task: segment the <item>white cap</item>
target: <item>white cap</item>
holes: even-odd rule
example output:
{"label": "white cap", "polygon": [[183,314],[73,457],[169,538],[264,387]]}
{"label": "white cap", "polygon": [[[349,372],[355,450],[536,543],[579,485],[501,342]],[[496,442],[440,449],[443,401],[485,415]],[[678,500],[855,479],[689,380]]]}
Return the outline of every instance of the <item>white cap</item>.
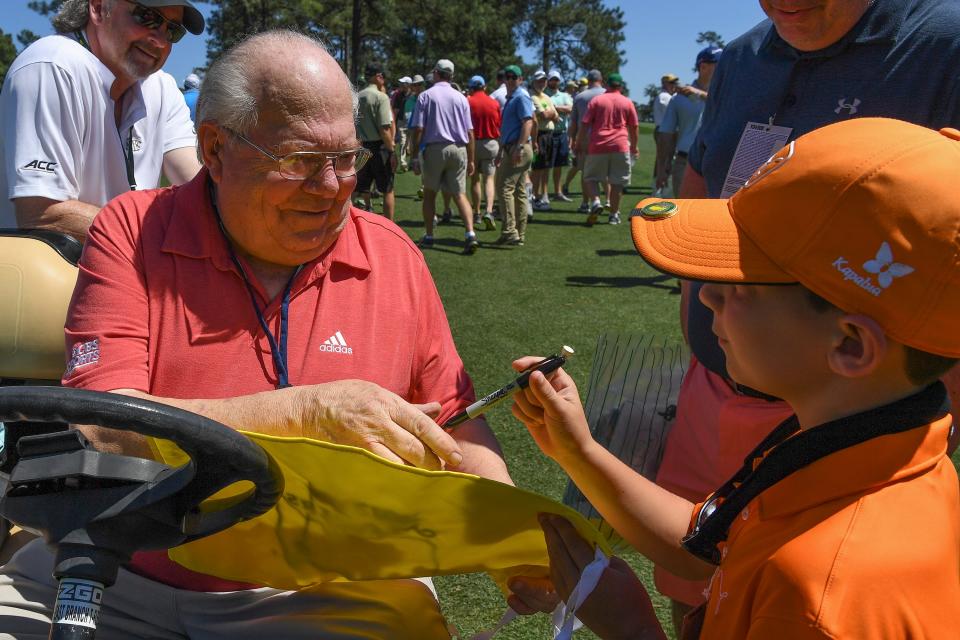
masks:
{"label": "white cap", "polygon": [[408,84],[412,82],[412,78],[408,76],[404,76],[400,78],[399,78],[398,82],[402,84]]}
{"label": "white cap", "polygon": [[191,72],[184,80],[184,89],[198,89],[201,83],[200,78],[195,74]]}

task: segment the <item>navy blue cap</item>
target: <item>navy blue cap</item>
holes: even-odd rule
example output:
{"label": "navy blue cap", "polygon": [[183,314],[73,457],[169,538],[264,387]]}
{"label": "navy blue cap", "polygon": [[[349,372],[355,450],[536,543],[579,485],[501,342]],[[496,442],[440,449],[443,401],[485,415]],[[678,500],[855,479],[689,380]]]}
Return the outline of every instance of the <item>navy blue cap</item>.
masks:
{"label": "navy blue cap", "polygon": [[695,64],[698,65],[702,62],[715,63],[719,62],[723,49],[714,45],[710,45],[700,51],[697,55]]}

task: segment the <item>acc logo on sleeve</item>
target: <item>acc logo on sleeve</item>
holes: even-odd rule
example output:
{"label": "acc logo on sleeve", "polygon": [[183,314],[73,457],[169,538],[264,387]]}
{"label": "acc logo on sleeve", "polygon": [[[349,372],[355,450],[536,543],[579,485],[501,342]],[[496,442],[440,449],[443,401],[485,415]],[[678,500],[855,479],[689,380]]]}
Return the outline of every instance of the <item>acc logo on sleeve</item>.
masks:
{"label": "acc logo on sleeve", "polygon": [[46,160],[32,160],[21,168],[23,170],[27,170],[48,173],[55,173],[55,167],[59,165],[57,162]]}
{"label": "acc logo on sleeve", "polygon": [[69,360],[66,368],[65,377],[69,377],[74,373],[76,369],[98,363],[100,358],[100,354],[99,339],[94,339],[86,342],[76,344],[72,347]]}

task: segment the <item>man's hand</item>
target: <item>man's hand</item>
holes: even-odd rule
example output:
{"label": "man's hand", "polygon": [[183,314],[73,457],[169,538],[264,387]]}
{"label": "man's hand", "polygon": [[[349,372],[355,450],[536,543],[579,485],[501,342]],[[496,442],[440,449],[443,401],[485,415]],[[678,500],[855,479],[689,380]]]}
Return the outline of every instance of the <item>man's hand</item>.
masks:
{"label": "man's hand", "polygon": [[705,100],[709,93],[692,85],[686,85],[678,88],[678,92],[686,96],[698,99]]}
{"label": "man's hand", "polygon": [[475,162],[473,158],[468,159],[467,166],[467,175],[472,177],[475,173]]}
{"label": "man's hand", "polygon": [[522,161],[523,144],[517,143],[511,153],[511,161],[514,166],[519,166]]}
{"label": "man's hand", "polygon": [[432,420],[440,411],[440,404],[412,405],[393,393],[373,383],[359,380],[347,380],[300,388],[303,435],[322,440],[361,447],[389,460],[400,463],[405,462],[421,468],[437,470],[444,466],[458,467],[464,458],[456,441]]}
{"label": "man's hand", "polygon": [[499,146],[497,154],[494,161],[496,167],[500,167],[503,157],[504,153],[503,146]]}
{"label": "man's hand", "polygon": [[[654,612],[650,598],[642,583],[626,562],[613,556],[594,590],[576,611],[576,616],[599,637],[605,639],[663,640],[665,636]],[[553,611],[560,599],[567,601],[587,565],[594,560],[594,549],[576,531],[572,524],[563,517],[551,514],[541,514],[540,522],[544,532],[550,563],[550,580],[517,576],[507,583],[512,593],[508,598],[508,604],[521,615]]]}
{"label": "man's hand", "polygon": [[[529,379],[529,385],[514,396],[513,415],[526,425],[536,443],[545,454],[563,464],[563,460],[578,457],[593,441],[576,386],[572,378],[561,367],[548,379],[540,372],[533,372]],[[522,371],[543,359],[539,357],[529,356],[514,361],[512,365],[515,370]]]}
{"label": "man's hand", "polygon": [[410,161],[410,167],[413,173],[418,176],[421,174],[421,170],[420,161],[418,157],[413,157]]}

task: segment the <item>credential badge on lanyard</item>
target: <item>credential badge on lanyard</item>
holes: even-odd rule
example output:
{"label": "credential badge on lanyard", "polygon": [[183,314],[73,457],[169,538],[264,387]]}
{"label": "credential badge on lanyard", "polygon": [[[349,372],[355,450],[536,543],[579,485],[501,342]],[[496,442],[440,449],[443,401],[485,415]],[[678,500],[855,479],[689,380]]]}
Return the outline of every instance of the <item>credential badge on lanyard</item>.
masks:
{"label": "credential badge on lanyard", "polygon": [[747,122],[726,176],[720,198],[731,198],[740,188],[744,186],[754,173],[784,146],[792,133],[792,128],[774,125],[772,120],[768,123]]}

